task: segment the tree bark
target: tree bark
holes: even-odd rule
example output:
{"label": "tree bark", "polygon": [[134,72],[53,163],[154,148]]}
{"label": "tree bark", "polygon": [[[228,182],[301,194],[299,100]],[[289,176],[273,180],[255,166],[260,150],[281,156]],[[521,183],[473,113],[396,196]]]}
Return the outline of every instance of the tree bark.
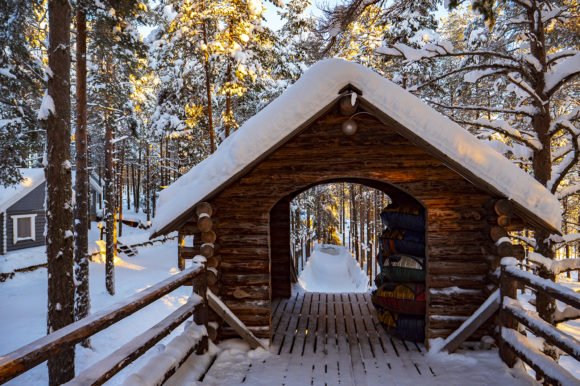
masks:
{"label": "tree bark", "polygon": [[[206,86],[207,106],[207,115],[209,128],[210,144],[210,149],[212,154],[215,150],[215,135],[213,123],[212,108],[211,85],[211,70],[209,60],[209,54],[208,37],[206,21],[204,20],[202,23],[202,30],[204,43],[206,47],[206,50],[204,54],[204,59],[205,81]],[[205,0],[202,0],[202,6],[205,11]]]}
{"label": "tree bark", "polygon": [[[76,283],[75,319],[80,320],[88,315],[90,308],[89,275],[88,232],[88,227],[90,220],[90,213],[88,199],[89,194],[88,183],[87,132],[87,99],[86,78],[87,74],[86,61],[86,11],[79,3],[76,10],[76,24],[77,28],[76,45],[76,130],[75,134],[76,166],[75,197],[76,195],[75,216],[75,275]],[[85,347],[90,347],[90,340],[88,339],[80,343]]]}
{"label": "tree bark", "polygon": [[141,176],[142,154],[142,144],[140,141],[139,143],[138,163],[137,172],[136,190],[135,209],[136,213],[139,213],[140,209],[140,204],[141,182]]}
{"label": "tree bark", "polygon": [[146,146],[146,203],[147,217],[147,221],[150,221],[151,217],[150,195],[150,144],[147,143]]}
{"label": "tree bark", "polygon": [[[49,334],[74,322],[74,300],[75,288],[73,278],[73,244],[74,240],[70,153],[70,124],[71,112],[70,89],[70,34],[71,12],[70,3],[66,0],[50,0],[48,4],[49,22],[49,39],[48,62],[53,74],[48,80],[47,95],[53,98],[54,109],[46,121],[46,164],[45,168],[46,182],[46,245],[48,276],[48,298],[47,329]],[[49,385],[58,385],[66,382],[74,377],[74,347],[69,347],[48,359]]]}
{"label": "tree bark", "polygon": [[[543,149],[535,150],[532,164],[535,178],[546,187],[552,178],[551,141],[550,131],[551,121],[549,99],[545,94],[545,75],[547,68],[544,28],[543,20],[535,20],[541,13],[536,2],[532,2],[532,6],[528,10],[529,29],[534,39],[530,39],[530,46],[531,54],[535,57],[542,67],[541,71],[535,71],[534,77],[535,81],[534,90],[545,103],[535,102],[537,112],[532,118],[532,126],[537,134]],[[556,308],[556,300],[544,293],[538,293],[536,297],[536,306],[539,316],[549,323],[554,324],[554,312]],[[536,239],[536,251],[547,258],[554,259],[555,255],[554,248],[549,240],[550,234],[538,228],[535,233]],[[555,275],[541,268],[538,273],[540,277],[555,281]],[[554,348],[548,348],[545,352],[556,359],[558,356]]]}
{"label": "tree bark", "polygon": [[125,142],[123,141],[121,152],[121,156],[120,163],[117,168],[118,174],[118,181],[117,179],[118,187],[118,199],[117,203],[118,223],[118,236],[122,236],[123,226],[123,220],[122,222],[123,216],[123,185],[124,179],[123,175],[125,154]]}
{"label": "tree bark", "polygon": [[111,295],[115,295],[114,282],[114,258],[116,255],[117,240],[116,217],[117,215],[115,201],[114,177],[115,165],[113,158],[113,129],[109,120],[108,112],[105,120],[106,124],[105,143],[105,211],[106,241],[105,282],[107,291]]}

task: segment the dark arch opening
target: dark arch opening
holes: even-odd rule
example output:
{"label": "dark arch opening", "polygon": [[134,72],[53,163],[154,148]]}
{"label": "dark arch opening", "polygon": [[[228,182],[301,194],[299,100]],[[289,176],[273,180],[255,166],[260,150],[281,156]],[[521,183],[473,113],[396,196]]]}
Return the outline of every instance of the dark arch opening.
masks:
{"label": "dark arch opening", "polygon": [[[401,231],[395,227],[383,228],[383,222],[379,220],[380,228],[376,229],[381,251],[391,250],[385,253],[366,255],[366,259],[370,257],[371,267],[375,266],[374,273],[369,275],[369,260],[366,261],[366,270],[362,270],[373,279],[375,275],[377,287],[371,298],[377,313],[378,319],[390,333],[404,340],[419,342],[424,341],[426,322],[426,266],[427,256],[426,249],[427,211],[423,204],[408,193],[386,182],[369,179],[351,178],[339,178],[320,181],[302,187],[282,198],[270,210],[270,257],[271,299],[292,297],[293,278],[297,278],[296,260],[293,256],[291,242],[291,202],[302,193],[317,186],[347,182],[372,188],[382,192],[388,197],[389,205],[384,209],[396,207],[418,208],[421,215],[416,233],[422,236],[422,241],[416,243],[420,245],[420,252],[414,253],[407,252],[392,254],[397,248],[392,247],[391,240],[385,245],[385,240],[390,231]],[[278,306],[281,302],[275,301],[272,310],[274,319],[278,319]],[[280,335],[279,326],[272,326],[271,335],[273,341],[276,334]],[[361,253],[360,260],[354,256],[359,266],[363,268],[363,257]],[[413,269],[408,270],[408,262],[417,263]],[[323,267],[329,261],[323,258],[324,264],[316,263],[318,267]],[[405,237],[409,234],[408,228],[402,232]],[[409,282],[402,282],[403,278],[409,278]],[[413,270],[414,278],[408,275]],[[409,240],[402,239],[403,244]],[[325,276],[318,274],[317,278]],[[362,310],[364,306],[357,307]],[[368,282],[372,285],[372,279]],[[360,287],[356,287],[357,293]],[[365,301],[368,307],[369,302]]]}
{"label": "dark arch opening", "polygon": [[378,180],[346,177],[329,179],[308,184],[292,192],[278,201],[270,210],[270,264],[271,286],[271,298],[282,297],[286,298],[291,296],[293,260],[292,259],[291,241],[290,204],[292,200],[302,193],[316,186],[344,182],[357,184],[369,187],[380,191],[390,198],[391,202],[414,205],[425,209],[424,205],[410,194],[395,186],[386,182]]}

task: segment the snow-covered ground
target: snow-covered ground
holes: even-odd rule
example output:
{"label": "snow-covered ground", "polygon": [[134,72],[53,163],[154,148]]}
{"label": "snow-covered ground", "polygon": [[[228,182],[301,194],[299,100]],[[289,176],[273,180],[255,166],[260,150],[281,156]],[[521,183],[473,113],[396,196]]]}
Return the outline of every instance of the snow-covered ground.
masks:
{"label": "snow-covered ground", "polygon": [[[0,328],[3,332],[0,336],[0,354],[7,353],[45,335],[46,327],[46,268],[42,268],[29,272],[17,272],[14,277],[0,284]],[[103,262],[96,259],[90,266],[90,282],[92,310],[99,310],[164,279],[177,272],[176,240],[139,248],[139,254],[131,258],[121,254],[116,264],[116,296],[109,296],[105,290]],[[191,294],[191,287],[182,287],[142,310],[91,338],[93,349],[77,348],[76,355],[77,373],[106,356],[137,335],[154,325],[185,302]],[[345,247],[317,245],[300,278],[300,291],[345,292],[367,292],[369,280]],[[491,381],[489,374],[494,373],[494,380],[509,379],[516,375],[518,384],[534,384],[533,379],[522,379],[518,371],[507,369],[500,360],[496,350],[488,351],[462,351],[457,354],[440,354],[428,356],[429,361],[448,368],[450,376],[460,384],[467,384],[461,375],[469,373],[470,384],[485,384],[485,380]],[[211,349],[213,354],[220,352],[220,360],[215,364],[223,367],[223,371],[213,369],[204,383],[219,385],[225,380],[215,374],[227,374],[234,379],[238,379],[239,373],[247,370],[250,363],[261,362],[271,354],[262,350],[251,350],[239,341],[226,341]],[[204,366],[210,363],[209,354],[202,357],[192,356],[173,378],[174,384],[192,384],[204,371]],[[43,262],[44,246],[13,253],[3,257],[3,271],[20,264],[12,261],[16,256],[34,265]],[[38,385],[47,384],[47,365],[43,364],[8,383],[14,385]],[[107,383],[114,385],[122,384],[126,377],[136,372],[162,351],[154,348]],[[147,240],[148,231],[124,227],[124,240],[128,245]],[[565,331],[580,340],[580,321],[576,320],[559,325]],[[580,367],[576,361],[565,355],[559,362],[580,379]],[[559,281],[576,290],[580,290],[576,272],[569,280],[562,274]],[[98,229],[93,225],[90,237],[92,251],[97,250]],[[184,331],[180,326],[161,343],[166,343]]]}
{"label": "snow-covered ground", "polygon": [[[0,284],[0,331],[0,355],[14,350],[46,334],[47,274],[46,267],[28,272],[17,272],[14,277]],[[163,244],[158,243],[153,246],[139,248],[139,254],[133,257],[120,254],[115,266],[116,295],[111,297],[105,290],[105,276],[104,263],[98,259],[90,264],[90,287],[92,311],[103,309],[178,272],[177,264],[176,241],[172,240]],[[136,336],[154,325],[187,301],[192,291],[191,287],[181,287],[138,312],[94,336],[91,341],[93,349],[86,349],[79,346],[76,351],[76,365],[77,373],[106,356]],[[9,382],[13,385],[38,385],[47,384],[47,371],[45,363]],[[124,378],[141,367],[156,350],[153,349],[112,379],[109,384],[121,384]],[[9,260],[15,257],[32,255],[27,259],[37,261],[46,260],[43,247],[11,253],[5,256]],[[132,242],[139,240],[147,240],[149,231],[124,227],[124,236]],[[98,239],[99,231],[94,223],[90,235],[90,250],[97,250],[94,240]],[[169,341],[172,337],[182,332],[184,328],[180,327],[162,342]]]}
{"label": "snow-covered ground", "polygon": [[323,292],[328,293],[351,292],[366,292],[368,289],[368,278],[347,248],[343,246],[331,245],[323,245],[315,244],[313,252],[303,270],[299,276],[299,283],[304,290],[310,292]]}

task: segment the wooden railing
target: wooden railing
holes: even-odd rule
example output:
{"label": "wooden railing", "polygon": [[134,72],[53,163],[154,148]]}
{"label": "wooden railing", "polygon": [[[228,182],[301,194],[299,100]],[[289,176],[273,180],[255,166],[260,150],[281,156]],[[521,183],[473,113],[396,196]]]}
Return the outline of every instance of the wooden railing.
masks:
{"label": "wooden railing", "polygon": [[577,385],[579,381],[573,375],[563,368],[553,359],[531,344],[527,337],[520,333],[519,322],[530,332],[569,355],[577,361],[580,361],[580,341],[540,318],[537,312],[524,309],[517,299],[517,288],[523,286],[531,288],[538,293],[542,293],[580,310],[580,294],[551,280],[543,279],[531,273],[523,271],[512,265],[502,265],[501,269],[500,286],[501,301],[500,312],[501,333],[500,338],[500,356],[510,367],[514,365],[518,357],[535,370],[538,377],[551,384],[560,385]]}
{"label": "wooden railing", "polygon": [[[0,356],[0,384],[10,380],[38,365],[63,349],[74,345],[138,311],[176,289],[184,285],[194,283],[194,288],[197,294],[192,296],[189,301],[153,327],[135,338],[107,357],[84,371],[71,381],[69,385],[100,385],[109,379],[144,353],[192,315],[197,324],[207,324],[206,268],[204,263],[194,262],[193,266],[120,302],[39,339],[8,354]],[[207,337],[203,337],[198,344],[196,351],[200,353],[207,350]]]}

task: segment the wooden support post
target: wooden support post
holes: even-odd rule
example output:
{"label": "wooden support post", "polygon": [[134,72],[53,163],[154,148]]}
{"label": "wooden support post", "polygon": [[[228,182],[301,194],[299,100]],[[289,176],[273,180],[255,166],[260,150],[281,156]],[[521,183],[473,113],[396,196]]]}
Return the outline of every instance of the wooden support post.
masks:
{"label": "wooden support post", "polygon": [[[204,325],[207,329],[208,321],[208,314],[207,287],[207,270],[206,265],[204,262],[202,272],[193,279],[193,288],[195,293],[203,298],[203,303],[196,308],[194,314],[194,322],[199,325]],[[208,340],[207,336],[204,336],[199,343],[196,352],[197,355],[200,355],[206,352],[208,348]]]}
{"label": "wooden support post", "polygon": [[253,349],[260,347],[265,348],[261,343],[252,333],[231,311],[217,296],[210,291],[208,291],[207,295],[210,307],[244,339],[250,346]]}
{"label": "wooden support post", "polygon": [[184,234],[179,231],[178,234],[178,267],[181,271],[185,269],[185,260],[182,255],[182,251],[181,251],[184,246],[185,240]]}
{"label": "wooden support post", "polygon": [[[507,297],[515,299],[517,298],[517,282],[505,273],[506,265],[502,264],[501,268],[500,285],[500,328],[502,329],[507,328],[512,329],[517,331],[518,327],[518,322],[513,319],[504,309],[504,298]],[[501,337],[501,331],[500,333],[500,342],[499,347],[501,359],[510,367],[514,366],[517,360],[517,355]]]}

